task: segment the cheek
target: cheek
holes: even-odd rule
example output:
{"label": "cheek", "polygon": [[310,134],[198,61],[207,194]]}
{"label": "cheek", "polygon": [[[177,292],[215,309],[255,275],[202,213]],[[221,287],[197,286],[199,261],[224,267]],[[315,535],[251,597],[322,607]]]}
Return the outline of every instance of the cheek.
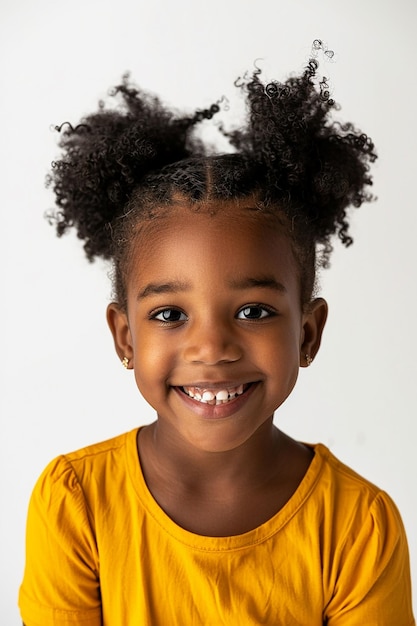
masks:
{"label": "cheek", "polygon": [[140,389],[145,386],[156,387],[157,384],[165,381],[173,363],[174,355],[170,349],[167,341],[163,338],[159,340],[154,336],[150,337],[145,331],[139,334],[134,343],[134,360],[135,378]]}
{"label": "cheek", "polygon": [[296,382],[298,375],[300,360],[300,337],[296,332],[288,330],[284,335],[280,334],[279,338],[271,337],[269,341],[265,342],[261,350],[258,350],[258,357],[264,368],[266,368],[274,383],[274,384],[293,387]]}
{"label": "cheek", "polygon": [[167,388],[166,381],[166,362],[161,360],[155,352],[145,350],[136,354],[134,362],[134,375],[137,387],[140,393],[143,397],[155,410],[165,398]]}

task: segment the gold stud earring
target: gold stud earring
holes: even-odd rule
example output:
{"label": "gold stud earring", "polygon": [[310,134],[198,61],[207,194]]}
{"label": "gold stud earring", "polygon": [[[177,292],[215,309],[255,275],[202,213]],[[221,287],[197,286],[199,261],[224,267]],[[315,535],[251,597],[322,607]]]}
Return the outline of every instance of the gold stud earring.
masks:
{"label": "gold stud earring", "polygon": [[125,356],[122,360],[121,362],[124,368],[127,369],[128,369],[129,361],[129,359]]}
{"label": "gold stud earring", "polygon": [[310,366],[313,361],[313,359],[309,354],[305,354],[305,358],[307,366]]}

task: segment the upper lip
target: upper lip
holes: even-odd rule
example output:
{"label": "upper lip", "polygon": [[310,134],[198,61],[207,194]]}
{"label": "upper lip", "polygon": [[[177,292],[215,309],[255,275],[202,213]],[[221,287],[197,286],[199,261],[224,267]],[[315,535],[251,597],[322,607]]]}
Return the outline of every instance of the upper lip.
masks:
{"label": "upper lip", "polygon": [[229,388],[234,388],[240,385],[247,385],[257,381],[232,381],[227,381],[198,381],[190,383],[179,385],[174,385],[180,387],[196,387],[194,388],[221,390]]}

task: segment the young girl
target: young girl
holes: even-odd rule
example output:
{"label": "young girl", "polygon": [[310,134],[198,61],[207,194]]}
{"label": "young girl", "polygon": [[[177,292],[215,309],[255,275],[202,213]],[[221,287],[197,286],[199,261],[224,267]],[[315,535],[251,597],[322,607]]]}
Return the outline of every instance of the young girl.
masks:
{"label": "young girl", "polygon": [[62,159],[55,163],[49,181],[56,193],[58,235],[74,225],[90,260],[97,256],[113,259],[115,300],[108,306],[108,321],[120,360],[126,369],[133,369],[138,388],[156,412],[156,422],[113,439],[57,458],[44,471],[33,492],[28,515],[26,569],[20,593],[21,615],[26,626],[146,626],[241,626],[265,624],[272,626],[409,626],[413,625],[407,543],[398,510],[386,494],[337,460],[325,446],[296,442],[273,425],[273,415],[293,390],[300,367],[309,367],[317,354],[327,313],[327,302],[315,295],[315,267],[328,264],[333,234],[349,246],[347,208],[371,199],[369,165],[376,157],[371,140],[352,126],[331,120],[334,103],[329,97],[325,80],[317,80],[317,61],[312,59],[301,76],[263,85],[259,70],[236,83],[247,97],[247,127],[229,132],[219,127],[232,146],[229,154],[212,153],[194,133],[199,123],[219,112],[218,104],[190,116],[176,114],[126,80],[113,91],[124,105],[109,111],[103,105],[74,128],[66,123],[61,128]]}

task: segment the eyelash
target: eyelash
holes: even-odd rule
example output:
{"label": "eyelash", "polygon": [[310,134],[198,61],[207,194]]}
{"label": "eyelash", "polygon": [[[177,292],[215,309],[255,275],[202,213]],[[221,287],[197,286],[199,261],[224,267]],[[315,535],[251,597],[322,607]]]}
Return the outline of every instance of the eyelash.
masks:
{"label": "eyelash", "polygon": [[[150,314],[149,319],[154,320],[161,322],[165,324],[171,324],[180,322],[188,320],[185,314],[179,309],[172,307],[166,307]],[[184,319],[168,320],[170,319],[158,319],[158,316],[162,316],[166,313],[171,313],[174,312],[184,316]]]}
{"label": "eyelash", "polygon": [[259,309],[262,313],[266,313],[265,315],[261,314],[261,317],[247,318],[246,317],[242,318],[237,317],[237,319],[243,319],[247,321],[256,321],[276,316],[277,312],[273,309],[264,305],[260,304],[249,304],[251,305],[246,305],[239,310],[237,314],[254,309]]}
{"label": "eyelash", "polygon": [[[251,321],[257,321],[276,316],[277,312],[271,308],[261,304],[250,304],[243,307],[237,312],[236,319]],[[154,320],[166,324],[175,324],[187,321],[188,318],[184,312],[174,307],[167,307],[151,313],[149,316],[149,320]],[[261,316],[257,317],[239,317],[239,314],[245,311],[248,312],[253,309],[259,309],[261,312]],[[180,317],[174,320],[170,319],[162,319],[157,316],[164,316],[164,314],[172,314],[173,312],[179,314]],[[179,319],[183,315],[183,319]]]}

